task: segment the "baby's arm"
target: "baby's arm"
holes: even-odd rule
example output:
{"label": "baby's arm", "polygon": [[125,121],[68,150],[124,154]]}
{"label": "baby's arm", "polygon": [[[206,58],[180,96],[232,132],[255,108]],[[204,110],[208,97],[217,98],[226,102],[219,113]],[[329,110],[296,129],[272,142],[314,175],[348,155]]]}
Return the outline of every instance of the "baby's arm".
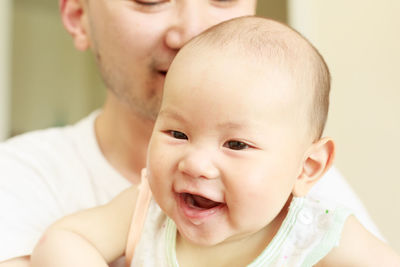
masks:
{"label": "baby's arm", "polygon": [[344,226],[339,246],[331,251],[317,266],[361,266],[366,267],[370,266],[400,267],[400,256],[386,244],[377,238],[364,228],[354,216],[350,216]]}
{"label": "baby's arm", "polygon": [[68,267],[97,267],[108,266],[107,263],[111,262],[123,255],[125,248],[132,216],[136,201],[137,193],[137,187],[131,187],[116,197],[116,198],[106,205],[83,211],[63,218],[52,225],[45,233],[34,249],[31,258],[31,263],[32,267]]}

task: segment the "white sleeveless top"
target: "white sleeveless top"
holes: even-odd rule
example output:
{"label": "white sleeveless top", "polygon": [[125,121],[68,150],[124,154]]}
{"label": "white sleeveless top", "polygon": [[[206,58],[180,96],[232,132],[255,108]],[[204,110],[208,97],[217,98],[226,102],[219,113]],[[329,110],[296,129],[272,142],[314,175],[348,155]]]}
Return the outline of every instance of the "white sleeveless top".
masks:
{"label": "white sleeveless top", "polygon": [[[264,250],[248,267],[265,266],[311,266],[315,264],[328,254],[331,249],[339,244],[342,229],[347,218],[350,214],[349,210],[332,203],[327,203],[306,197],[307,198],[300,198],[294,197],[292,201],[287,215],[276,235],[270,243]],[[176,234],[177,232],[175,223],[163,213],[163,212],[153,199],[149,206],[144,226],[142,231],[140,240],[135,250],[132,262],[131,267],[137,267],[141,266],[150,267],[159,267],[164,266],[175,267],[179,266],[176,258],[175,249]]]}

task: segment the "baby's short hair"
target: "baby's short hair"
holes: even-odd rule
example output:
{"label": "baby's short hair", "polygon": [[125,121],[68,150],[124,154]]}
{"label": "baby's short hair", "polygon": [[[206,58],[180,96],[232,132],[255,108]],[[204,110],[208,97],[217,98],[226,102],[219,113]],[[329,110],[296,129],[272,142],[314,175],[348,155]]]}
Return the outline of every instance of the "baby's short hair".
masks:
{"label": "baby's short hair", "polygon": [[327,118],[329,106],[329,96],[331,79],[328,67],[323,58],[315,47],[304,37],[299,33],[288,26],[269,19],[251,16],[247,16],[230,20],[214,26],[204,32],[190,41],[182,50],[189,49],[192,47],[209,49],[211,45],[213,48],[217,47],[222,51],[229,49],[242,53],[246,56],[253,57],[255,61],[264,60],[273,60],[289,70],[291,75],[295,80],[298,85],[307,87],[306,93],[309,102],[308,107],[308,115],[312,138],[315,140],[320,138],[323,132]]}

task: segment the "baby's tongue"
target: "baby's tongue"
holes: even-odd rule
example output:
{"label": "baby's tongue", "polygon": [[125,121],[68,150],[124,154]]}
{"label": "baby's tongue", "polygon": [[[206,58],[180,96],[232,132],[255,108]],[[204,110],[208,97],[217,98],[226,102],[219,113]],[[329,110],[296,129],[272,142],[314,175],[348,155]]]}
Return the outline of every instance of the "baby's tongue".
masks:
{"label": "baby's tongue", "polygon": [[213,201],[209,199],[196,195],[192,195],[193,201],[194,202],[193,204],[198,207],[202,209],[209,209],[217,206],[221,203]]}

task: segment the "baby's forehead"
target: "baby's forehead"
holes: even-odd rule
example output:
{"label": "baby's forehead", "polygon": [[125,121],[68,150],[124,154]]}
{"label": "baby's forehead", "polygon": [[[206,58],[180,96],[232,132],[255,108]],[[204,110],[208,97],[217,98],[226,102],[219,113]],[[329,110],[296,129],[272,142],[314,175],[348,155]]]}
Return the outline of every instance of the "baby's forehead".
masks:
{"label": "baby's forehead", "polygon": [[[291,78],[299,81],[304,81],[306,77],[312,77],[314,70],[314,60],[316,57],[312,56],[312,48],[307,42],[291,29],[285,28],[263,34],[255,32],[246,33],[244,37],[239,34],[228,36],[224,39],[223,37],[207,37],[196,39],[184,47],[178,54],[176,61],[183,58],[187,57],[186,64],[192,64],[196,61],[201,61],[207,63],[211,69],[213,62],[217,62],[222,60],[231,62],[232,67],[236,65],[243,66],[243,74],[248,70],[244,66],[248,67],[252,66],[261,70],[271,71],[271,69],[276,69],[287,72]],[[305,73],[306,69],[308,73]]]}
{"label": "baby's forehead", "polygon": [[[286,88],[286,93],[290,90],[296,94],[293,90],[308,90],[313,87],[311,84],[315,75],[313,48],[302,36],[287,26],[268,19],[251,17],[229,21],[216,26],[195,38],[183,47],[176,57],[170,69],[171,74],[177,69],[182,73],[187,73],[189,69],[194,72],[193,67],[202,66],[208,75],[216,68],[225,68],[226,73],[231,71],[233,75],[246,79],[250,76],[262,82],[269,83],[274,82],[278,79],[285,79],[285,82],[291,81],[291,85]],[[310,92],[297,95],[311,95]],[[200,76],[205,73],[196,73]]]}
{"label": "baby's forehead", "polygon": [[[231,44],[229,47],[222,48],[217,46],[211,47],[193,47],[180,53],[175,60],[176,65],[171,68],[171,72],[178,72],[177,75],[193,75],[202,76],[205,80],[211,76],[216,76],[215,81],[219,83],[229,82],[229,79],[244,80],[250,83],[249,79],[252,80],[251,85],[258,83],[258,88],[265,89],[258,93],[268,93],[273,89],[283,90],[280,92],[286,94],[297,94],[300,86],[306,88],[302,83],[301,79],[303,76],[302,72],[296,64],[295,59],[288,57],[277,51],[273,51],[268,54],[261,55],[238,48]],[[244,94],[250,90],[245,83],[242,93]],[[301,98],[301,95],[296,96]]]}
{"label": "baby's forehead", "polygon": [[179,97],[183,101],[195,101],[194,97],[208,99],[209,104],[217,98],[221,98],[223,102],[232,102],[246,110],[249,105],[250,109],[258,105],[266,110],[277,108],[286,107],[284,109],[295,108],[295,102],[301,101],[302,96],[299,92],[296,81],[288,69],[282,66],[281,62],[271,60],[266,61],[225,50],[210,50],[206,53],[197,53],[194,48],[192,51],[188,50],[171,68],[166,84],[164,97],[175,98]]}

